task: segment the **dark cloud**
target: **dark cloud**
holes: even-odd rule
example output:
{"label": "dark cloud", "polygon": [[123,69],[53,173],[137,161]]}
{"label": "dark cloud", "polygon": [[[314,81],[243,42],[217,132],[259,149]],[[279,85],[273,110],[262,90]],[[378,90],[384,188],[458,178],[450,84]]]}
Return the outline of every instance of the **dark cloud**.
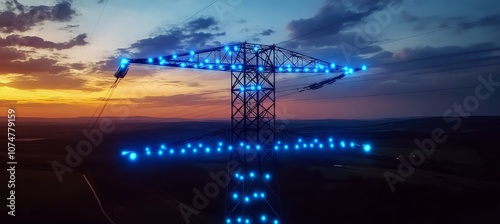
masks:
{"label": "dark cloud", "polygon": [[70,1],[61,1],[53,6],[40,5],[36,6],[26,6],[21,4],[15,0],[9,0],[6,4],[6,10],[1,12],[0,13],[0,32],[7,33],[11,33],[17,31],[21,32],[28,31],[36,25],[43,22],[48,21],[66,22],[71,20],[76,15],[76,11],[73,9]]}
{"label": "dark cloud", "polygon": [[104,0],[98,0],[97,3],[100,4],[104,3],[106,1]]}
{"label": "dark cloud", "polygon": [[199,18],[189,22],[184,26],[185,30],[190,31],[197,31],[207,29],[213,26],[217,25],[217,21],[212,17],[207,17],[203,18]]}
{"label": "dark cloud", "polygon": [[260,34],[264,36],[269,36],[274,33],[276,32],[272,29],[267,29],[263,31],[260,33]]}
{"label": "dark cloud", "polygon": [[79,27],[81,25],[74,24],[76,25],[68,25],[64,27],[59,28],[59,30],[66,30],[72,32],[73,30],[74,29]]}
{"label": "dark cloud", "polygon": [[245,19],[240,19],[235,22],[239,23],[245,23],[249,22]]}
{"label": "dark cloud", "polygon": [[[17,60],[25,60],[27,56],[25,52],[21,51],[11,48],[4,47],[0,47],[0,61],[3,61],[9,62]],[[1,63],[3,62],[0,62]]]}
{"label": "dark cloud", "polygon": [[225,36],[226,32],[213,32],[213,30],[206,30],[215,27],[218,23],[213,17],[204,17],[192,21],[181,27],[172,29],[148,38],[138,40],[132,44],[127,48],[117,49],[119,56],[111,56],[103,61],[97,62],[94,72],[106,72],[115,71],[118,65],[118,61],[120,57],[147,57],[171,54],[175,52],[183,52],[195,49],[202,49],[221,45],[220,41],[216,41],[217,37]]}
{"label": "dark cloud", "polygon": [[288,23],[287,27],[290,32],[289,37],[292,41],[288,41],[286,45],[296,47],[300,46],[307,47],[318,47],[331,46],[339,43],[334,40],[340,38],[335,35],[340,35],[342,31],[347,31],[365,20],[367,17],[380,10],[386,5],[399,3],[399,1],[390,0],[378,1],[363,0],[355,1],[348,1],[326,0],[324,4],[315,15],[309,18],[294,20]]}
{"label": "dark cloud", "polygon": [[88,36],[85,34],[81,34],[67,42],[63,43],[56,43],[51,41],[47,41],[42,38],[34,36],[30,36],[10,35],[5,38],[0,38],[0,47],[11,46],[16,46],[31,47],[39,49],[52,49],[59,50],[68,49],[77,46],[83,46],[89,43],[85,40]]}
{"label": "dark cloud", "polygon": [[63,90],[61,89],[70,90],[76,90],[74,89],[85,91],[98,91],[102,89],[91,87],[86,86],[87,81],[83,79],[77,78],[69,74],[65,74],[57,75],[49,73],[44,74],[30,75],[26,76],[18,77],[10,83],[0,84],[0,86],[7,86],[13,88],[24,90],[44,89],[55,90]]}

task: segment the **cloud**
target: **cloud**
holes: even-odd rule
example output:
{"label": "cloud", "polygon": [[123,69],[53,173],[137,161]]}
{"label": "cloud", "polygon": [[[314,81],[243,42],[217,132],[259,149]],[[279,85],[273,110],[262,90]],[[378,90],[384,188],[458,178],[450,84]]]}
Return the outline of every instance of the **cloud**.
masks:
{"label": "cloud", "polygon": [[184,26],[185,30],[190,31],[197,31],[207,29],[213,26],[217,25],[217,21],[212,17],[206,17],[202,18],[199,18],[189,22]]}
{"label": "cloud", "polygon": [[9,0],[6,4],[6,10],[1,12],[0,13],[0,32],[7,33],[11,33],[16,31],[23,32],[28,31],[36,25],[43,22],[47,21],[66,22],[71,20],[76,15],[76,11],[73,9],[70,1],[61,1],[53,6],[37,5],[39,6],[26,6],[21,4],[15,0]]}
{"label": "cloud", "polygon": [[260,34],[264,36],[269,36],[274,33],[276,32],[272,29],[267,29],[263,31],[260,33]]}
{"label": "cloud", "polygon": [[81,34],[67,42],[63,43],[56,43],[51,41],[47,41],[42,38],[34,36],[30,36],[10,35],[5,38],[0,38],[0,47],[13,46],[31,47],[39,49],[52,49],[59,50],[68,49],[77,46],[83,46],[89,44],[85,39],[87,38],[87,34]]}
{"label": "cloud", "polygon": [[171,29],[162,33],[156,34],[155,36],[138,40],[131,44],[130,47],[118,49],[119,56],[109,56],[106,60],[98,62],[96,64],[95,72],[112,71],[116,71],[118,64],[119,57],[147,57],[164,55],[176,52],[183,52],[195,49],[202,49],[216,46],[220,46],[220,42],[216,40],[219,37],[225,36],[226,32],[212,32],[215,30],[207,30],[218,25],[218,23],[213,17],[202,17],[194,20],[181,27]]}
{"label": "cloud", "polygon": [[50,73],[43,74],[35,74],[31,75],[23,76],[17,78],[11,82],[4,84],[0,84],[0,86],[7,86],[13,88],[24,90],[44,89],[55,90],[72,90],[93,91],[97,91],[101,90],[100,88],[90,87],[86,86],[87,81],[83,79],[77,78],[69,74],[62,74],[58,75]]}
{"label": "cloud", "polygon": [[293,40],[287,42],[287,46],[298,47],[318,47],[333,46],[339,43],[335,40],[341,39],[335,35],[343,35],[343,32],[348,32],[350,29],[364,21],[368,17],[390,2],[395,2],[394,0],[374,1],[367,0],[351,1],[326,0],[323,6],[319,8],[318,12],[313,17],[294,20],[287,24],[287,29],[290,31],[289,38]]}

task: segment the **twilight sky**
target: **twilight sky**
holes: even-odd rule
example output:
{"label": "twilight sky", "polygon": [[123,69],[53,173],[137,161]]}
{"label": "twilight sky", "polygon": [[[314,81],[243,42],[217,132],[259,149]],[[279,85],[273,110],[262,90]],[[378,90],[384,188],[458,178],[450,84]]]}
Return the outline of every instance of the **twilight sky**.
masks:
{"label": "twilight sky", "polygon": [[[441,116],[445,111],[474,93],[474,88],[479,84],[478,77],[492,74],[493,80],[500,81],[500,2],[496,0],[466,0],[456,1],[434,0],[356,0],[352,1],[342,0],[168,0],[131,0],[127,1],[107,0],[8,0],[0,3],[0,104],[2,108],[14,106],[21,117],[64,117],[91,116],[112,83],[119,59],[123,57],[152,57],[246,41],[254,43],[273,44],[339,64],[353,66],[368,65],[368,71],[351,75],[333,85],[314,91],[296,93],[295,89],[331,77],[325,74],[282,74],[277,77],[278,117],[296,119],[362,119],[417,116]],[[130,116],[179,117],[197,119],[214,118],[229,119],[229,74],[223,73],[159,68],[148,66],[132,65],[128,75],[116,90],[104,116],[122,116],[125,107]],[[500,115],[500,89],[480,104],[474,115]]]}

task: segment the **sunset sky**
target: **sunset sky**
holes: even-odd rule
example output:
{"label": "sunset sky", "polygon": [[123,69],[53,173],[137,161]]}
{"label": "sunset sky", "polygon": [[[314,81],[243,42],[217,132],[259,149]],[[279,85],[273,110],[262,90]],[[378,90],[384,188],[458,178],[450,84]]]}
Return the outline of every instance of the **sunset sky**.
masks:
{"label": "sunset sky", "polygon": [[[378,1],[366,0],[292,0],[168,0],[131,1],[105,0],[8,0],[0,4],[0,104],[2,108],[15,107],[19,117],[68,117],[91,116],[114,81],[113,75],[121,58],[152,57],[246,41],[254,43],[273,44],[339,64],[353,66],[368,65],[368,71],[354,74],[333,85],[314,91],[292,94],[294,89],[305,86],[329,77],[325,74],[312,75],[296,74],[279,74],[277,83],[278,113],[292,119],[362,119],[423,116],[440,116],[455,103],[462,103],[467,96],[474,94],[474,87],[479,84],[478,77],[492,74],[494,80],[500,81],[500,0],[465,0],[461,1],[429,0]],[[132,65],[128,74],[116,90],[103,116],[121,116],[120,107],[129,107],[130,116],[177,117],[197,119],[216,118],[229,119],[229,74],[225,73],[160,68],[149,66]],[[500,88],[475,111],[473,115],[500,115]]]}

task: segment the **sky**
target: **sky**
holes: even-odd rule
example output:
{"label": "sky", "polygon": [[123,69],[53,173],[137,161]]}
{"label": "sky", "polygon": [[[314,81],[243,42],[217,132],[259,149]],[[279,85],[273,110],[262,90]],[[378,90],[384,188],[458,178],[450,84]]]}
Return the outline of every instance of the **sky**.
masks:
{"label": "sky", "polygon": [[[277,74],[277,117],[283,119],[368,119],[425,116],[442,116],[444,112],[474,94],[474,87],[480,84],[479,77],[489,77],[500,82],[500,2],[495,0],[465,0],[452,2],[441,0],[355,0],[310,0],[306,1],[290,0],[170,0],[128,1],[106,0],[7,0],[0,4],[0,104],[2,108],[15,107],[18,116],[51,118],[91,116],[98,106],[114,81],[113,75],[121,58],[153,57],[247,41],[254,43],[276,45],[333,63],[357,67],[365,64],[369,70],[350,75],[335,84],[317,90],[298,93],[296,89],[332,76],[325,74]],[[229,119],[230,98],[228,73],[162,68],[140,65],[133,65],[114,93],[102,116],[140,116],[199,119]],[[488,99],[481,101],[473,116],[500,116],[500,91],[496,91]]]}

